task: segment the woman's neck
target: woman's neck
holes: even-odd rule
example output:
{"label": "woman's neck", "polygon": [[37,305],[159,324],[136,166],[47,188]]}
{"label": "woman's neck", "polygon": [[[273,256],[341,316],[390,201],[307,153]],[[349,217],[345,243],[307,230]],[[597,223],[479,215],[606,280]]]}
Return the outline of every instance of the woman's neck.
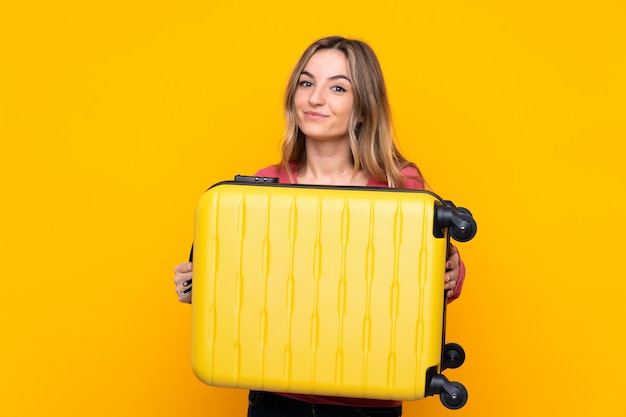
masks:
{"label": "woman's neck", "polygon": [[298,172],[298,183],[305,184],[334,185],[363,185],[362,171],[354,179],[354,168],[351,151],[347,141],[336,142],[334,141],[323,142],[307,140],[306,145],[306,160],[304,164]]}

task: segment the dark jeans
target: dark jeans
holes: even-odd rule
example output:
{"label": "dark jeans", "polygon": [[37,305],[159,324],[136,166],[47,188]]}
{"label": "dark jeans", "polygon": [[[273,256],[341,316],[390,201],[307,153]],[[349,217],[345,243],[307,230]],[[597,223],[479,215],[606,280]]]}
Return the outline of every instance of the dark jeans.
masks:
{"label": "dark jeans", "polygon": [[402,413],[402,407],[357,407],[334,405],[316,404],[300,401],[272,393],[260,391],[250,391],[249,400],[248,417],[400,417]]}

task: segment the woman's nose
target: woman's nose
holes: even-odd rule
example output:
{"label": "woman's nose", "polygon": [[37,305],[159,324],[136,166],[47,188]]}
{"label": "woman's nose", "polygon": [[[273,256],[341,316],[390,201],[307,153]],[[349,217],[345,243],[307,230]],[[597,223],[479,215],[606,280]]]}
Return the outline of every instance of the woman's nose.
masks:
{"label": "woman's nose", "polygon": [[321,89],[316,87],[311,90],[311,93],[309,97],[309,103],[316,106],[323,105],[325,100],[322,92]]}

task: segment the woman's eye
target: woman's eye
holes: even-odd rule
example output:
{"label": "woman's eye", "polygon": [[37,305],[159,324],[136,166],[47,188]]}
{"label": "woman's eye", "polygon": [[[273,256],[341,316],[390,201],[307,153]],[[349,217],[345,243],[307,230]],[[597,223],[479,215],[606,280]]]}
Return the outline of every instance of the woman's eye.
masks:
{"label": "woman's eye", "polygon": [[340,86],[334,86],[330,89],[335,92],[345,92],[348,91],[344,88]]}
{"label": "woman's eye", "polygon": [[299,82],[299,85],[303,87],[309,87],[313,84],[309,81],[304,80]]}

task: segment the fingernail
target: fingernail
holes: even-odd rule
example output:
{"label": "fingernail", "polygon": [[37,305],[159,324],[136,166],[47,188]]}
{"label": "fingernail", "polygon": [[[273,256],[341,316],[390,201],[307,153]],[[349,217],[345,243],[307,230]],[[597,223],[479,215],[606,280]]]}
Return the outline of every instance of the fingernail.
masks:
{"label": "fingernail", "polygon": [[192,279],[188,279],[190,280],[184,281],[182,285],[185,287],[189,286],[192,282]]}

